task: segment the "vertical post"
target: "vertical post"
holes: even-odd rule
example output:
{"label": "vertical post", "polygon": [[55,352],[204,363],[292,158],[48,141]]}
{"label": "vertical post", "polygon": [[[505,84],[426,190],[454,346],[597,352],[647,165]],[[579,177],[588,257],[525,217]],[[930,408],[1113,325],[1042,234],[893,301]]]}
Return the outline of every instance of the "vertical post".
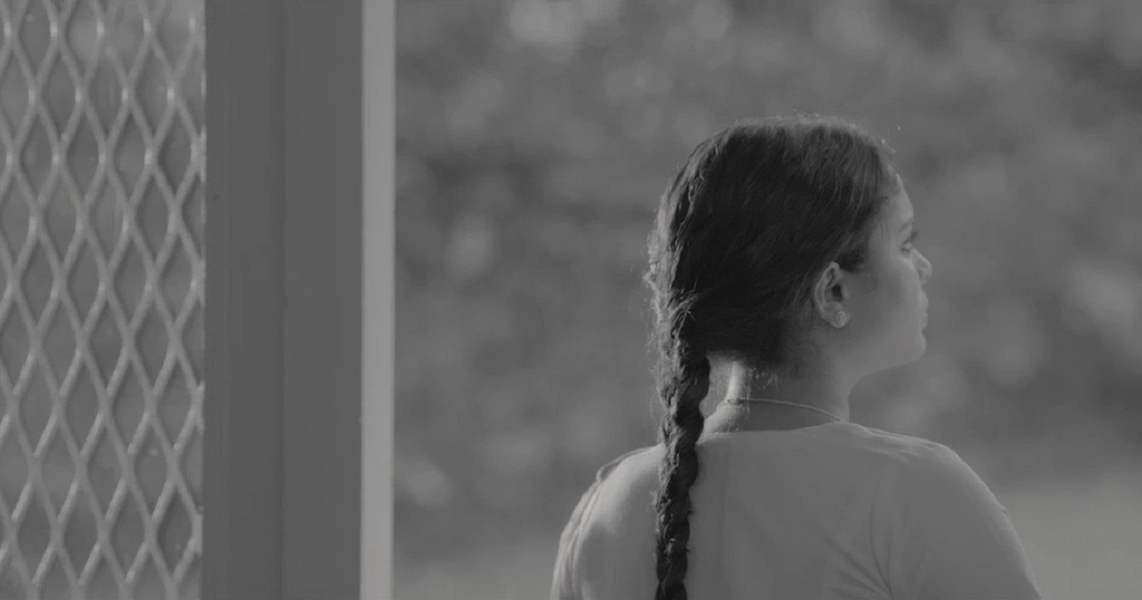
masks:
{"label": "vertical post", "polygon": [[393,0],[314,2],[307,0],[244,0],[207,2],[207,194],[206,379],[202,595],[206,598],[390,598],[392,561],[393,201]]}
{"label": "vertical post", "polygon": [[203,483],[202,597],[213,599],[281,598],[282,495],[283,290],[284,286],[283,219],[283,7],[277,0],[206,1],[205,60],[207,83],[206,114],[206,243]]}
{"label": "vertical post", "polygon": [[284,378],[283,413],[282,598],[344,600],[360,596],[362,356],[362,1],[285,0],[284,154],[285,260]]}
{"label": "vertical post", "polygon": [[395,73],[394,0],[363,0],[363,54],[362,69],[363,91],[363,208],[362,395],[361,550],[360,599],[365,600],[393,598],[393,560],[394,360],[394,277]]}

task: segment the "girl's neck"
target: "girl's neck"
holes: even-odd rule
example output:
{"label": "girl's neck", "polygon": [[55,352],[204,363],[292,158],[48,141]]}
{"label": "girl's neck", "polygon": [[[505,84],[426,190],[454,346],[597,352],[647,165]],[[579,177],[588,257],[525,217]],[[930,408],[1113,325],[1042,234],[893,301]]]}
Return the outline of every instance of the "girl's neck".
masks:
{"label": "girl's neck", "polygon": [[[788,373],[780,374],[774,379],[739,362],[727,363],[723,368],[727,374],[726,399],[743,398],[777,400],[815,407],[847,421],[850,415],[848,398],[855,383],[837,375],[835,369],[813,368],[798,376]],[[764,410],[776,416],[789,412],[796,414],[805,413],[816,415],[815,411],[792,407],[759,403],[751,405],[750,413],[759,413]]]}
{"label": "girl's neck", "polygon": [[730,404],[723,402],[706,418],[703,430],[706,433],[719,433],[745,431],[791,430],[820,425],[836,421],[828,416],[809,410],[796,407],[759,403]]}

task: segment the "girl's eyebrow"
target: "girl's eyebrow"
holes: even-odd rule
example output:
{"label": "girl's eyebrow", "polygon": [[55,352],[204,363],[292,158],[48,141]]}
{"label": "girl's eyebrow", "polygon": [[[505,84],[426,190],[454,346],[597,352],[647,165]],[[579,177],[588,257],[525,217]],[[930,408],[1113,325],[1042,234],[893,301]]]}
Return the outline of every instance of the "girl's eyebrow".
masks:
{"label": "girl's eyebrow", "polygon": [[911,217],[905,222],[901,225],[898,231],[902,231],[906,228],[914,223],[914,217],[915,216]]}

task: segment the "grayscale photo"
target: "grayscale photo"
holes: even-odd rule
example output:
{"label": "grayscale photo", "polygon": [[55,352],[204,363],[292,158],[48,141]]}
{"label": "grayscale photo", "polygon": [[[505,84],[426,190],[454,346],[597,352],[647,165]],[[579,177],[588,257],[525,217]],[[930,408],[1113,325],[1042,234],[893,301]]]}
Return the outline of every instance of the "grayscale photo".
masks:
{"label": "grayscale photo", "polygon": [[0,600],[455,600],[1142,599],[1142,154],[1142,2],[1126,0],[57,0],[0,1]]}

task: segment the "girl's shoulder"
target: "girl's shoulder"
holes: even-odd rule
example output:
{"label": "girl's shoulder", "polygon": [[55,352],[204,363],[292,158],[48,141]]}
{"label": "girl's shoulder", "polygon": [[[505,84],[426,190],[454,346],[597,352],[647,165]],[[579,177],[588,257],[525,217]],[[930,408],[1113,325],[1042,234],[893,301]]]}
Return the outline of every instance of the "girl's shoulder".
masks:
{"label": "girl's shoulder", "polygon": [[600,484],[623,463],[628,463],[632,461],[644,461],[648,458],[654,458],[653,454],[661,455],[661,452],[656,452],[656,450],[661,450],[661,446],[645,446],[627,452],[612,459],[597,470],[595,478],[595,483]]}
{"label": "girl's shoulder", "polygon": [[950,457],[958,458],[958,454],[948,446],[937,441],[917,436],[898,433],[863,425],[857,425],[852,429],[856,443],[853,445],[868,452],[888,458],[890,462],[906,465],[922,464],[945,460]]}

